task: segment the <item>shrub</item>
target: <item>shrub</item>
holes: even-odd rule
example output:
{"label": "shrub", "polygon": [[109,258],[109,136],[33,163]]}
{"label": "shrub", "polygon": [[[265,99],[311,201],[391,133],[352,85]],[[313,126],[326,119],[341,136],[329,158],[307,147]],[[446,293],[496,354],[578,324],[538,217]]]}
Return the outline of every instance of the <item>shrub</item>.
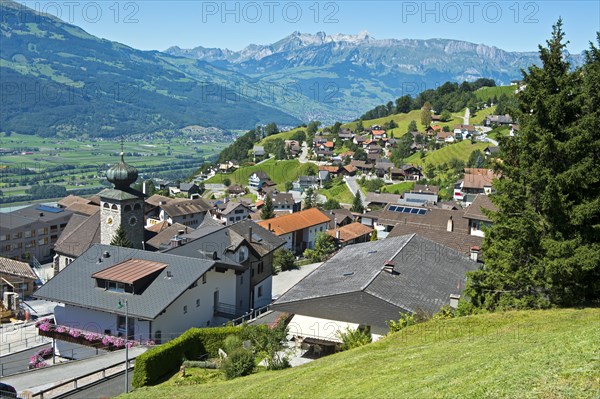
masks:
{"label": "shrub", "polygon": [[231,379],[251,374],[255,366],[255,357],[252,351],[240,348],[233,351],[225,360],[222,365],[223,370],[226,378]]}
{"label": "shrub", "polygon": [[219,368],[219,362],[215,360],[199,361],[195,361],[187,360],[183,362],[183,366],[187,368],[196,368],[211,369],[215,369]]}
{"label": "shrub", "polygon": [[236,335],[230,335],[225,338],[225,339],[223,343],[223,350],[228,354],[233,352],[241,347],[242,347],[242,341],[240,337]]}
{"label": "shrub", "polygon": [[187,331],[179,337],[172,340],[164,344],[151,349],[136,358],[134,373],[132,384],[136,388],[156,383],[164,376],[179,369],[182,358],[193,359],[197,359],[202,355],[209,354],[210,357],[218,357],[218,348],[221,348],[226,337],[233,334],[240,334],[242,339],[244,338],[240,327],[220,327],[218,328],[193,328]]}
{"label": "shrub", "polygon": [[410,314],[401,314],[399,320],[397,321],[391,320],[386,323],[390,329],[390,333],[398,332],[399,331],[411,325],[417,324],[416,323],[414,315]]}
{"label": "shrub", "polygon": [[338,331],[338,336],[342,341],[341,350],[347,350],[357,348],[365,345],[372,342],[372,339],[369,328],[363,329],[360,328],[352,329],[347,326],[345,332]]}

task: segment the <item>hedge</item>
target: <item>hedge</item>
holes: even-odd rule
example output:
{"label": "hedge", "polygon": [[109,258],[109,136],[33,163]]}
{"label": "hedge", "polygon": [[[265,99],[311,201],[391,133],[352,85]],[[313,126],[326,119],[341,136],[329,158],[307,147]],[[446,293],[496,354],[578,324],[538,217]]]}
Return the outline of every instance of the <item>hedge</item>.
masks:
{"label": "hedge", "polygon": [[239,335],[242,339],[246,338],[241,336],[243,329],[239,326],[235,327],[227,326],[229,327],[207,328],[192,328],[180,336],[166,343],[151,349],[136,358],[132,385],[136,388],[157,383],[165,376],[178,370],[184,358],[187,359],[195,360],[202,356],[207,354],[211,357],[218,357],[218,348],[221,348],[225,338],[230,335]]}

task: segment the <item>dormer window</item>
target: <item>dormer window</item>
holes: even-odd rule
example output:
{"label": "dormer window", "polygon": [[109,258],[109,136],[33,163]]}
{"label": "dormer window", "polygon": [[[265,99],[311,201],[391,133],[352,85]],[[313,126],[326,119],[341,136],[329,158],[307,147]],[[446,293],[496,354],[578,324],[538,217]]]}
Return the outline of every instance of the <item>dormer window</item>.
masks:
{"label": "dormer window", "polygon": [[97,280],[96,286],[110,291],[122,293],[141,294],[158,276],[168,265],[164,263],[155,262],[142,259],[129,259],[122,262],[118,263],[98,272],[94,273],[91,277]]}
{"label": "dormer window", "polygon": [[106,281],[106,289],[110,291],[119,292],[125,292],[125,284],[118,282],[110,281]]}

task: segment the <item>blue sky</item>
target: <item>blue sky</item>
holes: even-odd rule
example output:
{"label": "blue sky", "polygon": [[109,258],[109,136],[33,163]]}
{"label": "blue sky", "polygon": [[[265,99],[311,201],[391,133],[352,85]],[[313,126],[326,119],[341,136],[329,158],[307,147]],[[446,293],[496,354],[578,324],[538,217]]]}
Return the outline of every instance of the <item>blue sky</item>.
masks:
{"label": "blue sky", "polygon": [[549,38],[552,24],[562,15],[571,53],[577,53],[589,47],[589,41],[595,41],[596,33],[600,28],[600,1],[451,1],[433,2],[411,1],[280,1],[276,0],[227,2],[190,0],[184,1],[131,1],[27,0],[21,2],[32,8],[48,12],[83,28],[91,34],[144,50],[163,50],[173,45],[188,48],[197,46],[226,48],[239,50],[251,43],[260,44],[272,43],[296,31],[312,34],[322,30],[328,34],[343,33],[355,34],[366,29],[376,39],[397,38],[427,39],[432,38],[450,38],[491,45],[510,51],[537,51],[537,46]]}

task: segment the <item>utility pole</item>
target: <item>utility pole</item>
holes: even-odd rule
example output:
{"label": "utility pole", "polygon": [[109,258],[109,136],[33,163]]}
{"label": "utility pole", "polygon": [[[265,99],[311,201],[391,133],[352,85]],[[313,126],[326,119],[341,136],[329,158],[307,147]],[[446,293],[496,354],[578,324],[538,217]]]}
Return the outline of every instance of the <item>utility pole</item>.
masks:
{"label": "utility pole", "polygon": [[128,301],[125,297],[125,299],[119,301],[117,307],[120,309],[125,307],[125,355],[126,359],[125,364],[125,392],[128,393],[129,391],[129,383],[128,374],[129,360],[128,345],[129,347],[128,336],[128,324],[129,326],[128,317]]}

